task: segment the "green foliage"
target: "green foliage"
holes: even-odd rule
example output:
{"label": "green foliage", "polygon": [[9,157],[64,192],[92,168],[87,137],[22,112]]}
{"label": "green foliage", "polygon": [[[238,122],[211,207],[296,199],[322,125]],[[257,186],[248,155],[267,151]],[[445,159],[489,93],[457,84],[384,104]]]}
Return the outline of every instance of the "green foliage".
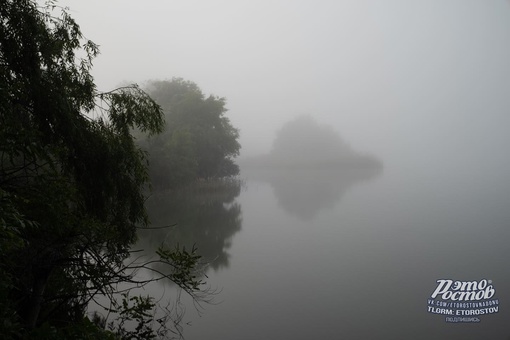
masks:
{"label": "green foliage", "polygon": [[153,99],[161,105],[165,113],[166,127],[163,133],[150,139],[143,139],[139,142],[150,154],[150,175],[153,185],[158,188],[167,188],[188,183],[198,178],[219,178],[239,174],[239,168],[234,162],[234,158],[239,155],[240,144],[238,143],[239,133],[231,124],[228,118],[223,115],[226,111],[225,104],[225,99],[213,96],[205,97],[196,84],[175,77],[170,81],[153,81],[149,83],[147,89]]}
{"label": "green foliage", "polygon": [[[98,50],[95,44],[83,39],[79,27],[66,11],[51,2],[42,7],[32,0],[0,0],[0,332],[4,338],[72,339],[113,339],[116,335],[102,330],[85,316],[86,307],[99,293],[115,301],[117,283],[145,284],[135,281],[125,261],[130,255],[130,247],[136,239],[136,228],[148,225],[144,193],[148,178],[146,153],[139,148],[132,134],[134,130],[153,135],[163,131],[164,122],[162,109],[135,84],[104,93],[97,92],[90,70]],[[193,262],[183,262],[187,255],[177,252],[175,256],[165,252],[162,261],[179,269],[179,276],[170,270],[162,277],[175,278],[186,290],[195,277],[182,266]],[[151,301],[140,298],[131,301],[137,306],[121,305],[120,314],[126,318],[140,318],[143,325],[137,332],[141,339],[148,334],[145,310],[151,306]],[[193,142],[184,132],[174,137],[178,149]]]}
{"label": "green foliage", "polygon": [[[122,298],[121,305],[118,311],[119,315],[117,324],[111,323],[110,328],[123,339],[138,340],[152,339],[156,338],[156,333],[152,326],[154,322],[153,313],[152,313],[155,309],[155,305],[152,297],[134,296],[129,298],[129,293],[123,293]],[[131,322],[135,322],[136,326],[133,330],[128,330],[127,323]]]}
{"label": "green foliage", "polygon": [[172,268],[172,272],[169,274],[168,278],[191,295],[198,291],[200,291],[201,287],[199,287],[205,283],[197,276],[197,268],[201,256],[197,254],[197,249],[194,245],[190,251],[187,251],[185,247],[181,248],[178,244],[174,250],[169,249],[159,248],[157,252],[163,262],[170,264]]}

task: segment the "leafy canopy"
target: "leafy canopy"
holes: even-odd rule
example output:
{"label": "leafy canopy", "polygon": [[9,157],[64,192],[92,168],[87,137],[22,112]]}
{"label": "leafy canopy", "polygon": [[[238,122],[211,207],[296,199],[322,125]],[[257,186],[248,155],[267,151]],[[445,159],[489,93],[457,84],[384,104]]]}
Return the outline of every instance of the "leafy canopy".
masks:
{"label": "leafy canopy", "polygon": [[142,140],[141,144],[150,154],[150,171],[151,179],[155,187],[160,188],[172,187],[190,182],[198,178],[218,178],[237,175],[240,169],[234,162],[234,158],[239,155],[240,145],[238,141],[239,131],[232,126],[228,118],[223,114],[227,112],[225,99],[213,96],[206,97],[195,83],[178,78],[167,81],[152,81],[148,83],[147,91],[162,108],[165,115],[166,124],[164,132],[152,138]]}
{"label": "leafy canopy", "polygon": [[[88,332],[97,332],[93,337],[108,337],[108,333],[94,327],[85,316],[86,307],[99,293],[109,297],[114,305],[115,286],[120,283],[136,283],[124,261],[130,255],[129,250],[136,237],[136,228],[146,226],[148,221],[144,206],[144,189],[148,180],[146,153],[138,147],[132,134],[133,129],[152,135],[163,131],[164,119],[161,107],[136,85],[121,88],[105,93],[98,92],[91,74],[92,61],[98,53],[97,45],[83,38],[78,25],[65,10],[50,2],[41,7],[33,0],[0,0],[0,319],[0,333],[7,338],[28,337],[31,333],[34,338],[87,337]],[[192,294],[198,289],[201,282],[193,279],[192,273],[198,262],[196,255],[177,249],[173,252],[162,251],[160,260],[171,268],[166,277],[179,279],[178,284]],[[153,306],[145,300],[135,300],[143,302],[142,309]]]}

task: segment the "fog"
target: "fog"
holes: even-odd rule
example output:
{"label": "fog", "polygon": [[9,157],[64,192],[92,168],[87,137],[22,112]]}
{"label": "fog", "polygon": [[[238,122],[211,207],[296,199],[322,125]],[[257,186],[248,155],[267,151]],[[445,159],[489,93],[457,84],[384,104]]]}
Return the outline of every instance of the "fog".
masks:
{"label": "fog", "polygon": [[69,7],[86,37],[100,45],[101,54],[95,61],[93,73],[100,90],[108,90],[125,81],[143,84],[146,80],[179,77],[196,82],[205,93],[226,97],[232,124],[241,130],[242,157],[269,152],[278,129],[296,116],[311,115],[322,124],[330,125],[351,145],[379,156],[387,164],[412,162],[417,165],[442,164],[445,168],[486,166],[499,167],[508,165],[503,147],[508,143],[510,70],[510,4],[503,0],[480,0],[302,1],[152,1],[144,3],[137,1],[89,1],[67,0],[60,3]]}
{"label": "fog", "polygon": [[[207,280],[222,290],[222,303],[208,310],[203,318],[188,316],[194,326],[186,330],[191,339],[303,339],[318,338],[367,339],[500,339],[509,337],[507,328],[510,276],[506,271],[510,233],[510,159],[507,148],[510,143],[510,0],[442,0],[244,1],[240,0],[192,1],[64,0],[86,37],[100,45],[101,52],[94,64],[93,73],[100,90],[109,90],[123,83],[180,78],[194,82],[206,93],[226,98],[230,123],[240,130],[242,188],[212,196],[154,195],[148,203],[152,219],[162,226],[180,222],[173,234],[153,233],[141,236],[142,247],[155,245],[167,238],[203,244],[205,258],[218,258]],[[485,317],[478,325],[451,325],[441,316],[427,312],[427,300],[439,278],[473,281],[492,280],[502,305],[501,312]],[[250,171],[249,160],[279,168]],[[329,166],[294,170],[306,160]],[[298,117],[309,117],[290,133],[286,133]]]}

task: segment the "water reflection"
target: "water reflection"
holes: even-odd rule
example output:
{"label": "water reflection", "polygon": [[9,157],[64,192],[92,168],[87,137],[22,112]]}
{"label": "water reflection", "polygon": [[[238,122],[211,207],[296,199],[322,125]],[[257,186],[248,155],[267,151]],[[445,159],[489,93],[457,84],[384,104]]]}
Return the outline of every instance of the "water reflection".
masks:
{"label": "water reflection", "polygon": [[382,172],[383,164],[378,158],[354,150],[331,126],[321,125],[309,116],[301,116],[287,123],[278,131],[271,150],[268,154],[262,155],[244,160],[242,164],[242,173],[246,178],[263,180],[270,183],[281,208],[293,215],[305,220],[312,220],[321,209],[334,208],[344,193],[354,184],[374,178]]}
{"label": "water reflection", "polygon": [[314,219],[321,210],[333,209],[338,203],[343,195],[352,187],[362,182],[370,180],[379,176],[382,172],[382,166],[366,167],[349,167],[336,166],[325,168],[288,168],[284,170],[280,169],[247,169],[242,173],[251,179],[260,180],[267,182],[272,186],[280,207],[290,214],[307,221]]}
{"label": "water reflection", "polygon": [[241,184],[238,180],[226,180],[210,182],[206,181],[197,183],[183,189],[172,191],[156,193],[148,200],[146,205],[152,225],[157,226],[173,225],[172,227],[161,229],[139,231],[139,240],[135,248],[144,250],[144,254],[153,254],[158,247],[163,244],[171,247],[177,244],[182,245],[189,249],[195,244],[204,262],[209,263],[209,268],[218,269],[228,267],[230,255],[228,251],[231,246],[232,237],[241,230],[242,218],[241,207],[234,199],[240,194]]}

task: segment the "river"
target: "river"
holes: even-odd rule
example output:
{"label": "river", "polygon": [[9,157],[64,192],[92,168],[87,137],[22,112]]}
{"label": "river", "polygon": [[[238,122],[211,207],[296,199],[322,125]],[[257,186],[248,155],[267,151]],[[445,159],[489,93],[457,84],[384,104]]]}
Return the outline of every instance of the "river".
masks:
{"label": "river", "polygon": [[[507,262],[510,257],[510,172],[487,165],[469,168],[426,167],[385,162],[383,169],[342,171],[338,169],[267,171],[242,170],[243,185],[222,191],[151,197],[151,217],[156,224],[178,223],[171,230],[146,232],[141,235],[139,247],[149,248],[165,240],[178,241],[182,244],[196,243],[205,259],[210,261],[206,279],[211,288],[217,290],[213,304],[205,304],[199,313],[190,303],[183,318],[185,339],[259,340],[264,339],[505,339],[510,338],[510,270]],[[476,284],[472,291],[491,289],[484,298],[465,302],[498,303],[497,308],[459,307],[438,308],[438,302],[453,303],[457,301],[430,298],[438,285],[438,280],[449,280]],[[171,289],[162,282],[149,289],[154,296]]]}

